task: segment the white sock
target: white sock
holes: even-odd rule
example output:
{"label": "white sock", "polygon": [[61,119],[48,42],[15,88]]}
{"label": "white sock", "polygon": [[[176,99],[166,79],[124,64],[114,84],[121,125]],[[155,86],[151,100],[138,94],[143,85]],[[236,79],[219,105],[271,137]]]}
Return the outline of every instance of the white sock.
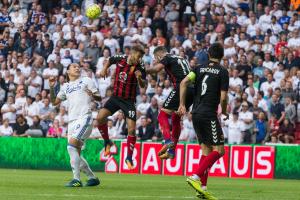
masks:
{"label": "white sock", "polygon": [[80,157],[81,160],[80,165],[80,170],[86,174],[89,179],[96,178],[95,175],[90,168],[86,160],[81,156]]}
{"label": "white sock", "polygon": [[193,173],[192,178],[196,180],[200,180],[200,177],[198,175],[194,174]]}
{"label": "white sock", "polygon": [[79,180],[80,180],[80,165],[81,159],[79,155],[78,151],[75,147],[68,145],[67,148],[70,158],[70,162],[73,173],[73,178]]}

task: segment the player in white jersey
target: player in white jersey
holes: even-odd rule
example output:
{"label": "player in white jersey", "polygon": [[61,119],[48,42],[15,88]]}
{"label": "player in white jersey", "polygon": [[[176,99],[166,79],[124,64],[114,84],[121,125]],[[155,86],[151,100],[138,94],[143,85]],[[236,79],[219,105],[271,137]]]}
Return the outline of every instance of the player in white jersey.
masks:
{"label": "player in white jersey", "polygon": [[54,106],[59,105],[61,102],[66,100],[68,104],[69,123],[68,126],[68,144],[67,148],[70,158],[70,163],[72,168],[73,174],[73,180],[69,182],[66,186],[69,187],[81,187],[82,183],[80,179],[80,170],[84,172],[89,178],[85,186],[95,186],[100,184],[99,180],[94,174],[91,170],[86,160],[80,155],[81,151],[83,145],[85,140],[90,136],[92,129],[92,114],[91,110],[92,100],[100,100],[100,95],[95,85],[91,79],[87,77],[81,77],[80,67],[77,63],[73,63],[68,66],[67,70],[67,74],[69,81],[63,85],[57,95],[55,94],[54,87],[56,81],[54,77],[51,77],[49,80],[51,101]]}

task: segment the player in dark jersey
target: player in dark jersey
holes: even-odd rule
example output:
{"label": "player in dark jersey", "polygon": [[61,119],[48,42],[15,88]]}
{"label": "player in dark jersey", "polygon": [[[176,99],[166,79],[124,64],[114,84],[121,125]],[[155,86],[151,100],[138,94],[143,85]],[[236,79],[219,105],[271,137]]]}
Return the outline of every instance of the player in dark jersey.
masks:
{"label": "player in dark jersey", "polygon": [[[146,70],[147,73],[157,73],[164,69],[172,82],[173,89],[169,95],[164,103],[162,108],[158,116],[158,121],[161,128],[164,139],[164,144],[158,154],[161,159],[166,159],[171,158],[172,160],[175,156],[175,150],[181,131],[180,122],[181,118],[176,112],[179,106],[179,89],[180,83],[190,72],[190,67],[188,61],[183,58],[179,56],[173,55],[168,53],[165,47],[157,47],[154,51],[154,56],[157,63],[154,67]],[[186,106],[190,107],[193,101],[193,98],[189,98],[187,102]],[[169,120],[170,116],[171,117],[172,131],[171,135]],[[188,91],[189,95],[193,93],[193,90],[191,87]]]}
{"label": "player in dark jersey", "polygon": [[107,75],[107,70],[112,64],[116,64],[116,69],[115,78],[112,97],[108,100],[104,106],[99,112],[97,118],[99,124],[98,128],[104,140],[105,152],[105,156],[110,155],[110,148],[113,144],[109,139],[107,125],[107,117],[112,115],[117,111],[121,109],[126,117],[127,126],[128,128],[127,147],[127,156],[125,161],[129,169],[134,169],[132,160],[132,156],[134,148],[136,141],[135,131],[136,127],[136,109],[135,105],[136,95],[137,86],[145,87],[144,81],[146,77],[144,66],[141,60],[144,54],[144,50],[140,46],[135,46],[131,48],[129,56],[123,55],[116,55],[111,57],[100,73],[100,76],[105,78]]}
{"label": "player in dark jersey", "polygon": [[187,98],[191,98],[186,94],[188,84],[193,83],[195,84],[195,94],[192,113],[193,115],[193,123],[198,139],[200,145],[201,143],[202,155],[200,160],[198,169],[193,176],[187,178],[187,182],[197,191],[200,196],[206,199],[217,199],[207,192],[206,187],[209,169],[218,159],[224,155],[224,137],[217,115],[218,104],[221,104],[222,110],[222,114],[225,115],[225,120],[228,120],[227,107],[227,95],[229,84],[229,78],[228,71],[219,64],[224,54],[224,50],[221,44],[215,43],[210,47],[208,51],[210,59],[207,66],[199,66],[188,75],[180,84],[180,106],[177,112],[183,115],[186,111],[185,103]]}

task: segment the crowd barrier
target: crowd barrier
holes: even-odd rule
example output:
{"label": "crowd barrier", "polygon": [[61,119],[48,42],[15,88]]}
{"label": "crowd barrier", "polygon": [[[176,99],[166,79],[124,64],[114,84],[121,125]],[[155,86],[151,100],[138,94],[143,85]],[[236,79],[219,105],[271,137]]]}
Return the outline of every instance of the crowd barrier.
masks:
{"label": "crowd barrier", "polygon": [[[127,144],[123,141],[114,141],[116,145],[111,149],[112,155],[106,158],[103,153],[103,140],[87,140],[83,154],[89,163],[92,169],[96,171],[104,171],[107,173],[121,173],[175,175],[191,175],[197,166],[201,154],[201,150],[199,144],[178,144],[176,151],[176,158],[172,160],[161,160],[157,157],[157,153],[161,147],[161,143],[145,142],[136,144],[133,157],[134,163],[136,166],[135,170],[129,171],[124,161],[127,150]],[[226,151],[225,155],[216,162],[211,168],[209,174],[216,177],[249,178],[259,178],[270,179],[277,178],[300,179],[300,146],[274,146],[244,145],[231,145],[225,147]],[[66,139],[44,138],[18,138],[2,137],[0,140],[0,168],[7,168],[38,169],[70,170],[69,157],[66,148],[67,143]]]}

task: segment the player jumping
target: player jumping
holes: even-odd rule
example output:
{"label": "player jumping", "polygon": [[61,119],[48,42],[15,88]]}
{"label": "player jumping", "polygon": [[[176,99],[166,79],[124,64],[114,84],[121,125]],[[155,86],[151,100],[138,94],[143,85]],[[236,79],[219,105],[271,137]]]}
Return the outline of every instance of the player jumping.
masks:
{"label": "player jumping", "polygon": [[87,162],[81,154],[81,150],[85,140],[90,136],[92,128],[92,119],[91,104],[93,99],[97,100],[101,99],[99,93],[96,87],[91,79],[86,77],[81,78],[80,66],[75,63],[68,65],[67,71],[67,75],[70,82],[65,83],[60,90],[56,96],[54,89],[54,86],[56,81],[54,77],[51,77],[49,81],[50,87],[50,95],[51,101],[54,106],[59,105],[62,101],[67,100],[68,104],[68,114],[69,118],[68,129],[68,144],[67,148],[70,158],[70,163],[72,168],[73,174],[73,180],[66,184],[67,187],[82,187],[82,183],[80,179],[80,170],[84,172],[89,178],[85,186],[95,186],[100,184],[99,180],[94,174],[90,168]]}
{"label": "player jumping", "polygon": [[114,85],[113,92],[113,96],[108,100],[104,106],[99,112],[97,118],[99,124],[98,128],[104,140],[105,150],[105,155],[109,155],[112,143],[109,139],[107,125],[107,117],[112,115],[117,111],[121,109],[126,117],[127,126],[128,128],[127,147],[127,156],[125,161],[129,169],[134,169],[132,158],[133,153],[136,140],[135,130],[136,128],[136,106],[135,108],[136,94],[137,86],[144,88],[145,84],[144,80],[146,76],[145,70],[141,60],[144,54],[144,49],[138,46],[131,47],[130,56],[122,55],[117,55],[110,57],[109,61],[105,65],[99,75],[104,78],[107,76],[107,71],[111,65],[116,64],[116,69]]}
{"label": "player jumping", "polygon": [[[158,116],[158,120],[164,139],[164,144],[158,154],[161,159],[175,158],[175,151],[176,147],[181,131],[180,123],[181,117],[176,113],[179,106],[179,89],[180,83],[190,72],[190,67],[188,61],[181,57],[174,55],[168,53],[166,48],[159,46],[154,51],[154,56],[157,63],[154,67],[146,70],[146,72],[151,74],[160,72],[164,68],[172,82],[173,89],[169,95],[164,103],[162,108]],[[188,108],[192,105],[193,99],[192,95],[193,93],[193,89],[189,87],[188,91],[189,97],[186,103],[186,107]],[[172,131],[171,135],[169,120],[170,116],[171,117]]]}
{"label": "player jumping", "polygon": [[217,199],[207,192],[206,184],[207,182],[209,168],[221,157],[224,155],[224,137],[217,115],[217,109],[219,104],[221,104],[222,110],[222,114],[226,116],[225,120],[228,120],[227,107],[227,96],[229,81],[228,71],[219,64],[224,54],[224,50],[221,44],[215,43],[210,47],[208,51],[210,59],[208,65],[198,67],[189,74],[180,84],[180,105],[178,112],[182,115],[186,113],[186,109],[185,105],[186,99],[191,98],[187,94],[187,87],[189,83],[195,83],[195,98],[192,111],[193,117],[193,125],[198,137],[199,144],[201,144],[202,154],[198,168],[193,176],[187,178],[187,182],[197,191],[200,197],[213,200]]}

